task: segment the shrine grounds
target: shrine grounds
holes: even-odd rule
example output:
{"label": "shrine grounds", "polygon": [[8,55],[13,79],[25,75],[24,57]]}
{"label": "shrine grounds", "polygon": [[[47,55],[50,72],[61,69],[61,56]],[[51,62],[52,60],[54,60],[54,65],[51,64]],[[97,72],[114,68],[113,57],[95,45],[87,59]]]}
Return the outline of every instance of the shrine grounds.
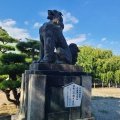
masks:
{"label": "shrine grounds", "polygon": [[92,92],[92,113],[95,118],[95,120],[120,120],[120,88],[96,88],[94,89],[93,87]]}
{"label": "shrine grounds", "polygon": [[[95,118],[95,120],[120,120],[120,88],[92,88],[92,114]],[[0,91],[0,120],[10,120],[10,116],[11,114],[15,114],[17,112],[18,108],[16,108],[16,106],[9,102],[7,100],[4,93]]]}

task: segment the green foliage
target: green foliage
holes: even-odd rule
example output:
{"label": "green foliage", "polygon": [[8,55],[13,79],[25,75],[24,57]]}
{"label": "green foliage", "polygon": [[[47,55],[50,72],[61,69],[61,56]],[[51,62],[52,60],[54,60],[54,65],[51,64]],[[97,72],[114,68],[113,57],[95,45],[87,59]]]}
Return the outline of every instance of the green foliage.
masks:
{"label": "green foliage", "polygon": [[0,89],[2,90],[15,88],[19,88],[21,84],[21,82],[17,80],[18,81],[7,80],[5,81],[0,82]]}
{"label": "green foliage", "polygon": [[16,64],[12,63],[8,65],[4,65],[4,66],[0,68],[0,74],[9,74],[10,76],[14,76],[18,74],[18,75],[23,73],[24,71],[24,70],[28,69],[28,65],[27,65],[23,63],[14,63]]}
{"label": "green foliage", "polygon": [[[30,57],[26,57],[25,60],[27,64],[31,64],[32,62],[32,58]],[[35,57],[34,55],[34,60],[36,60],[40,57],[36,55]]]}
{"label": "green foliage", "polygon": [[105,73],[99,73],[101,79],[103,83],[107,83],[107,74]]}
{"label": "green foliage", "polygon": [[32,56],[32,60],[34,60],[34,56],[39,54],[39,52],[40,46],[39,48],[40,42],[36,40],[27,40],[27,42],[19,42],[16,46],[17,49],[23,53],[26,53],[28,56]]}
{"label": "green foliage", "polygon": [[81,65],[82,66],[84,71],[87,72],[91,73],[93,68],[93,66],[92,62],[93,56],[91,56],[91,54],[94,49],[88,46],[83,46],[85,47],[79,47],[80,51],[78,54],[78,58],[76,64],[77,65]]}
{"label": "green foliage", "polygon": [[[16,105],[19,105],[19,100],[20,94],[18,90],[17,92],[17,88],[19,88],[20,87],[21,75],[27,68],[28,70],[28,65],[25,60],[26,56],[26,55],[21,54],[9,53],[5,53],[8,52],[11,50],[15,50],[15,47],[8,45],[6,44],[10,43],[14,43],[19,41],[15,39],[10,36],[9,35],[5,30],[0,27],[0,89],[3,90],[3,91],[6,95],[7,99],[11,102],[12,102]],[[10,95],[10,91],[14,92],[13,93],[13,95],[14,99],[11,99]]]}
{"label": "green foliage", "polygon": [[115,73],[115,83],[120,83],[120,70],[117,70]]}
{"label": "green foliage", "polygon": [[114,77],[114,73],[112,71],[108,71],[107,74],[107,83],[111,83],[113,81]]}
{"label": "green foliage", "polygon": [[4,64],[17,63],[24,63],[25,61],[26,56],[22,54],[8,53],[4,54],[0,57],[1,62]]}
{"label": "green foliage", "polygon": [[101,80],[103,82],[109,83],[108,82],[114,83],[119,82],[120,84],[120,78],[119,74],[120,66],[120,56],[114,56],[111,50],[96,49],[89,46],[82,46],[84,47],[79,47],[80,51],[78,54],[78,61],[77,59],[76,65],[79,65],[83,67],[83,71],[87,72],[92,74],[93,78],[93,80]]}
{"label": "green foliage", "polygon": [[10,34],[6,33],[8,32],[3,29],[2,28],[1,26],[0,29],[0,44],[1,42],[0,47],[0,52],[4,53],[10,50],[14,50],[16,49],[12,46],[6,44],[10,43],[14,43],[19,41],[18,40],[14,38],[13,38],[10,36],[8,35]]}
{"label": "green foliage", "polygon": [[0,75],[0,82],[8,78],[10,76],[8,75]]}
{"label": "green foliage", "polygon": [[11,80],[15,81],[16,79],[17,81],[17,77],[21,75],[27,68],[28,70],[28,64],[26,64],[25,59],[26,55],[21,54],[9,53],[4,53],[6,54],[2,54],[0,58],[1,63],[0,72],[1,75],[8,74]]}
{"label": "green foliage", "polygon": [[16,49],[12,46],[8,45],[4,45],[0,44],[0,50],[3,54],[4,53],[7,51],[11,50],[15,50]]}

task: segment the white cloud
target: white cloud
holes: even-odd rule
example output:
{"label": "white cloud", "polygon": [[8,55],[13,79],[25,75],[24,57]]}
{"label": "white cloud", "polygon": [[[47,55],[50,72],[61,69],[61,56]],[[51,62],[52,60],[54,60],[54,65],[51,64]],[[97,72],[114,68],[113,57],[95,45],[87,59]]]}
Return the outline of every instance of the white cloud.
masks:
{"label": "white cloud", "polygon": [[27,25],[30,23],[27,21],[25,21],[24,24]]}
{"label": "white cloud", "polygon": [[99,44],[95,47],[100,48],[102,48],[103,45],[101,44]]}
{"label": "white cloud", "polygon": [[76,43],[76,44],[86,40],[86,35],[85,34],[81,34],[79,35],[75,38],[69,39],[71,38],[67,38],[67,42],[68,44],[72,43]]}
{"label": "white cloud", "polygon": [[68,22],[74,23],[78,23],[80,21],[78,19],[71,15],[71,13],[67,12],[64,10],[62,10],[63,15],[63,19],[65,23]]}
{"label": "white cloud", "polygon": [[107,38],[103,38],[101,39],[103,42],[107,40]]}
{"label": "white cloud", "polygon": [[1,25],[8,27],[14,26],[16,23],[17,22],[11,19],[6,19],[2,21],[0,21],[0,25],[3,26]]}
{"label": "white cloud", "polygon": [[34,28],[38,28],[42,25],[38,22],[37,22],[36,23],[35,22],[33,26]]}
{"label": "white cloud", "polygon": [[65,23],[64,26],[64,30],[63,31],[65,32],[70,30],[75,26],[73,25],[79,22],[78,19],[76,19],[73,15],[72,17],[71,13],[64,10],[62,10],[63,16],[63,22]]}
{"label": "white cloud", "polygon": [[110,42],[110,44],[119,44],[119,42],[115,42],[114,41]]}
{"label": "white cloud", "polygon": [[64,32],[68,31],[73,28],[73,25],[71,24],[64,24],[64,29],[63,30]]}
{"label": "white cloud", "polygon": [[25,29],[20,28],[16,27],[15,28],[16,23],[17,22],[11,19],[6,19],[4,20],[0,20],[0,26],[7,31],[9,35],[13,37],[18,39],[23,38],[29,38],[30,36],[27,30]]}

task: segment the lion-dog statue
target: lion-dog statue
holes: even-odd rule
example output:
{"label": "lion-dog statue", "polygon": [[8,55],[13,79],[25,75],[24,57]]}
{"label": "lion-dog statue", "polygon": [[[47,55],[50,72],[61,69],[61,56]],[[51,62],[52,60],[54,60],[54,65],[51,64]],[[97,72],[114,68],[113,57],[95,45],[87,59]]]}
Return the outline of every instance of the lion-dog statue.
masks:
{"label": "lion-dog statue", "polygon": [[37,62],[42,63],[48,63],[65,64],[75,64],[75,63],[77,60],[77,54],[79,51],[79,50],[76,44],[72,43],[68,46],[66,41],[64,37],[62,32],[64,28],[63,20],[62,15],[62,13],[56,10],[48,10],[48,15],[47,19],[51,20],[50,21],[45,23],[41,26],[39,30],[40,38],[40,57],[37,61]]}

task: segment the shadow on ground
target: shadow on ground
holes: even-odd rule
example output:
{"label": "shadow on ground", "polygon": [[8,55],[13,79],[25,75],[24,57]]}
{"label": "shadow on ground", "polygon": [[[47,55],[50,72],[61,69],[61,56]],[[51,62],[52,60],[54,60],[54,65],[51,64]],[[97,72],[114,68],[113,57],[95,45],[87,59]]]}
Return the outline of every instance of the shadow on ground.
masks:
{"label": "shadow on ground", "polygon": [[95,120],[120,120],[120,98],[108,97],[102,97],[96,96],[98,97],[92,97],[92,113],[95,118]]}

